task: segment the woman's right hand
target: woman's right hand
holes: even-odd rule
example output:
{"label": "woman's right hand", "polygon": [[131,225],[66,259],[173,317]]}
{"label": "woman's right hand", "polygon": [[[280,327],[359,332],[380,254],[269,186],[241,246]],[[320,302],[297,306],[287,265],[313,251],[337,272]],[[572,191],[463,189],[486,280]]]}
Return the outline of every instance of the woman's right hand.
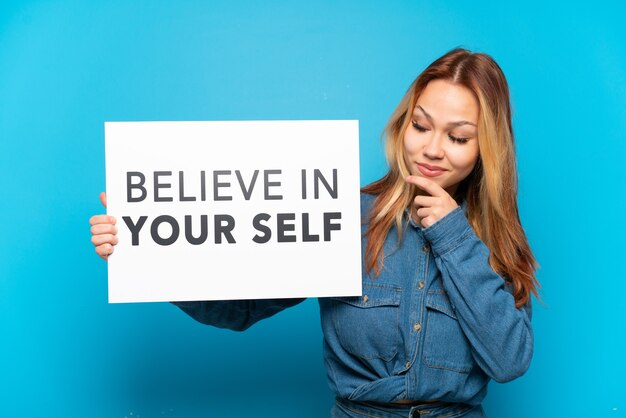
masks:
{"label": "woman's right hand", "polygon": [[[114,217],[103,214],[90,217],[91,230],[92,236],[91,240],[95,247],[96,253],[107,262],[109,256],[113,253],[115,245],[118,243],[116,221]],[[106,193],[102,192],[100,195],[100,199],[104,207],[106,208]]]}

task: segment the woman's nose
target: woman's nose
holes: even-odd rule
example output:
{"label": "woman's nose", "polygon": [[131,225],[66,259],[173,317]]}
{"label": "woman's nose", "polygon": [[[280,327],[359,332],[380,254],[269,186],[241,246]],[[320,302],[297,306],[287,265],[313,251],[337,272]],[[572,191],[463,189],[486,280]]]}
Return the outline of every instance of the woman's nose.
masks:
{"label": "woman's nose", "polygon": [[443,158],[444,154],[443,146],[442,142],[444,138],[442,134],[434,133],[429,139],[427,143],[425,144],[423,152],[425,156],[431,159],[439,159]]}

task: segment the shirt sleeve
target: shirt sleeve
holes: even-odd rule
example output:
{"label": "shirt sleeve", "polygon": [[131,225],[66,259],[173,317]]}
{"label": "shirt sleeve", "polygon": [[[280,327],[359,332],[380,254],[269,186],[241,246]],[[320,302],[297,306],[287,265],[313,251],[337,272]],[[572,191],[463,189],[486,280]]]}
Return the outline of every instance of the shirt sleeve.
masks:
{"label": "shirt sleeve", "polygon": [[477,363],[490,377],[499,382],[506,382],[522,375],[528,369],[533,351],[533,334],[530,322],[531,314],[531,302],[519,309],[515,307],[515,301],[508,284],[488,264],[489,249],[475,234],[461,207],[457,207],[443,218],[423,231],[426,238],[430,243],[436,264],[442,274],[442,282],[457,316],[460,325],[471,345],[472,353]]}
{"label": "shirt sleeve", "polygon": [[237,331],[244,331],[257,322],[263,319],[270,317],[287,308],[298,304],[305,300],[304,298],[298,298],[294,299],[272,299],[250,300],[206,301],[171,302],[190,316],[199,322],[221,328],[225,328]]}

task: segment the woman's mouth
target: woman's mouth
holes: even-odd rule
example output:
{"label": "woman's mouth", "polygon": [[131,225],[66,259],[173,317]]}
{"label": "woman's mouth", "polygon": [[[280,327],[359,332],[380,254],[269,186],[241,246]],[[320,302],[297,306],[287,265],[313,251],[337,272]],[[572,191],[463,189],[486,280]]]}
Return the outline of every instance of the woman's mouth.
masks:
{"label": "woman's mouth", "polygon": [[418,170],[425,176],[430,177],[434,177],[438,176],[442,174],[447,170],[441,167],[428,165],[428,164],[417,163]]}

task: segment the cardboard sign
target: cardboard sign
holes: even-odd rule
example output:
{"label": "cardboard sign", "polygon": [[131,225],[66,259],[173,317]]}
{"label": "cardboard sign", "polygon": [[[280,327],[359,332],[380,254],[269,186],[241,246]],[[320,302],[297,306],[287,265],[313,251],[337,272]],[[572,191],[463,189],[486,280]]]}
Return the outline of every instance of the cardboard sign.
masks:
{"label": "cardboard sign", "polygon": [[361,227],[359,195],[358,121],[235,121],[229,122],[105,122],[107,213],[117,218],[119,242],[109,260],[109,302],[179,301],[341,296],[361,295]]}

